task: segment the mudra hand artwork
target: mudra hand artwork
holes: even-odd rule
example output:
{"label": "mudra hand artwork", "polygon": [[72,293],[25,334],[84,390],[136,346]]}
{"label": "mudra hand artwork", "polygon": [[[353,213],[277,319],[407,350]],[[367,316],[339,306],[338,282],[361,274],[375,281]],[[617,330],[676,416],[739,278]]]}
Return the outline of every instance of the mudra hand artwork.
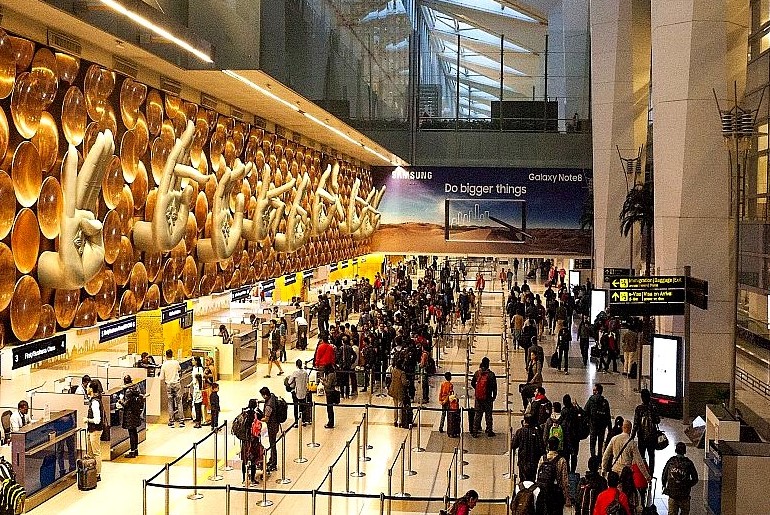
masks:
{"label": "mudra hand artwork", "polygon": [[334,219],[333,212],[335,209],[341,220],[345,214],[338,192],[339,188],[338,176],[340,167],[336,162],[333,166],[329,164],[319,180],[318,186],[313,196],[313,202],[311,210],[312,214],[312,235],[317,236],[323,234],[331,225]]}
{"label": "mudra hand artwork", "polygon": [[245,165],[237,158],[233,170],[225,166],[225,171],[220,179],[215,192],[213,201],[211,238],[199,240],[197,244],[198,257],[203,262],[214,262],[227,259],[233,254],[241,237],[243,227],[245,199],[243,193],[237,193],[234,212],[230,211],[229,200],[234,187],[240,190],[244,177],[254,168],[252,162]]}
{"label": "mudra hand artwork", "polygon": [[358,230],[352,234],[353,240],[357,241],[364,240],[372,236],[380,225],[381,213],[377,210],[387,187],[383,186],[378,192],[374,189],[368,194],[366,202],[367,203],[362,216],[362,223]]}
{"label": "mudra hand artwork", "polygon": [[41,285],[45,287],[60,289],[76,289],[82,287],[100,271],[104,262],[105,253],[101,222],[95,218],[96,205],[104,174],[113,156],[115,147],[112,133],[109,129],[99,133],[82,166],[78,172],[78,151],[71,143],[66,154],[62,171],[63,197],[63,207],[57,252],[44,251],[39,258],[38,275]]}
{"label": "mudra hand artwork", "polygon": [[285,204],[280,197],[293,188],[296,183],[296,179],[292,179],[277,188],[271,182],[271,169],[266,163],[262,170],[262,178],[257,189],[256,206],[252,220],[243,220],[242,236],[249,241],[262,241],[270,235],[275,233],[284,213]]}
{"label": "mudra hand artwork", "polygon": [[305,174],[295,195],[287,217],[287,224],[286,233],[276,233],[274,240],[274,247],[276,251],[289,253],[297,251],[300,248],[307,242],[310,236],[310,218],[307,211],[302,207],[301,203],[310,182],[309,174]]}
{"label": "mudra hand artwork", "polygon": [[187,127],[181,137],[177,139],[166,161],[159,187],[152,220],[135,222],[133,233],[134,246],[143,251],[165,252],[173,249],[184,236],[190,207],[193,201],[193,189],[189,184],[183,185],[183,179],[192,180],[204,185],[210,178],[189,165],[189,154],[195,131],[195,127],[192,121],[188,121]]}

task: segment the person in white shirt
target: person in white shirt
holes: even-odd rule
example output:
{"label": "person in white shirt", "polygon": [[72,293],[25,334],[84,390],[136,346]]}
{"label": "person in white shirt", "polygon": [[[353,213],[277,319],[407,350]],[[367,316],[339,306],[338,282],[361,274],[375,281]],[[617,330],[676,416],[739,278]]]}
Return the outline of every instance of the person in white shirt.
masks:
{"label": "person in white shirt", "polygon": [[166,358],[161,366],[159,378],[165,382],[167,390],[168,413],[169,419],[168,426],[175,427],[175,421],[179,420],[179,427],[185,427],[182,409],[182,395],[180,382],[181,378],[181,367],[179,361],[175,360],[172,349],[167,349],[165,354]]}
{"label": "person in white shirt", "polygon": [[79,394],[83,396],[86,404],[88,401],[87,389],[89,382],[90,384],[91,379],[89,375],[84,375],[82,378],[81,384],[75,388],[74,393]]}
{"label": "person in white shirt", "polygon": [[300,409],[303,417],[303,425],[308,425],[310,421],[309,413],[305,407],[307,400],[307,395],[308,375],[307,371],[303,369],[303,363],[301,359],[297,359],[296,362],[297,369],[290,374],[285,380],[286,389],[291,388],[291,393],[293,402],[295,425],[298,424]]}
{"label": "person in white shirt", "polygon": [[18,410],[11,415],[10,420],[10,432],[17,432],[24,426],[33,421],[30,413],[29,415],[29,406],[27,400],[20,400],[17,406]]}
{"label": "person in white shirt", "polygon": [[608,444],[604,452],[602,460],[602,468],[605,474],[611,470],[619,474],[625,466],[630,466],[635,462],[649,483],[651,479],[650,475],[647,470],[647,466],[641,455],[636,442],[631,439],[631,434],[632,424],[630,420],[624,420],[622,428],[623,432],[613,437]]}
{"label": "person in white shirt", "polygon": [[309,327],[308,321],[300,313],[294,320],[297,332],[296,347],[301,350],[304,350],[307,346],[308,327]]}

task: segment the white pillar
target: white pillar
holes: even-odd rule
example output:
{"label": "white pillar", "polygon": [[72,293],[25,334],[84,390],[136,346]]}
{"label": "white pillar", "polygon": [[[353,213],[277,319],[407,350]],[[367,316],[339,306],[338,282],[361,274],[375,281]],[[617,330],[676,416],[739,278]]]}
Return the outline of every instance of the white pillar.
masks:
{"label": "white pillar", "polygon": [[[655,201],[655,262],[662,275],[682,274],[684,265],[692,266],[692,276],[709,281],[709,303],[707,311],[692,307],[689,375],[691,412],[683,415],[702,414],[704,402],[715,398],[729,386],[734,370],[734,358],[735,270],[730,267],[734,229],[730,214],[730,178],[727,154],[723,143],[712,87],[724,106],[732,106],[734,81],[738,82],[738,97],[740,101],[745,83],[749,3],[744,0],[652,0],[652,17]],[[663,330],[681,334],[682,328],[681,317],[663,317]]]}
{"label": "white pillar", "polygon": [[[596,284],[601,286],[603,267],[629,268],[629,240],[621,236],[619,216],[626,193],[626,182],[618,156],[618,147],[623,157],[635,156],[638,148],[646,143],[650,51],[649,28],[649,3],[642,0],[590,0],[591,40],[593,152],[594,198],[594,219]],[[639,266],[638,250],[634,259],[634,266]]]}

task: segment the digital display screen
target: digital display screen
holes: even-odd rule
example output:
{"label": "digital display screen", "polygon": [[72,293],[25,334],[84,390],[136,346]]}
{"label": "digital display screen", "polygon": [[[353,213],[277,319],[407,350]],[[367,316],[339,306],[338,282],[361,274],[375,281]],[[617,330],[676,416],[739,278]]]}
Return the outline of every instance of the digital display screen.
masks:
{"label": "digital display screen", "polygon": [[653,335],[653,342],[652,360],[651,377],[651,393],[655,395],[677,398],[679,391],[679,360],[681,339],[673,336]]}
{"label": "digital display screen", "polygon": [[590,306],[590,321],[593,323],[596,319],[599,313],[605,309],[607,305],[607,291],[604,289],[594,289],[591,291]]}
{"label": "digital display screen", "polygon": [[580,272],[577,270],[569,270],[569,289],[571,293],[574,289],[574,288],[580,285]]}

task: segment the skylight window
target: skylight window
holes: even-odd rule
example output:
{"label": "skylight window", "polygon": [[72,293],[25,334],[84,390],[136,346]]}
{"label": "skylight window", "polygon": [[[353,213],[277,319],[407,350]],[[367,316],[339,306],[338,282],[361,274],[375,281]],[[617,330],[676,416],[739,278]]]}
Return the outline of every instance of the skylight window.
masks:
{"label": "skylight window", "polygon": [[438,0],[439,2],[484,12],[494,14],[527,22],[537,23],[537,20],[511,7],[505,5],[495,0]]}

